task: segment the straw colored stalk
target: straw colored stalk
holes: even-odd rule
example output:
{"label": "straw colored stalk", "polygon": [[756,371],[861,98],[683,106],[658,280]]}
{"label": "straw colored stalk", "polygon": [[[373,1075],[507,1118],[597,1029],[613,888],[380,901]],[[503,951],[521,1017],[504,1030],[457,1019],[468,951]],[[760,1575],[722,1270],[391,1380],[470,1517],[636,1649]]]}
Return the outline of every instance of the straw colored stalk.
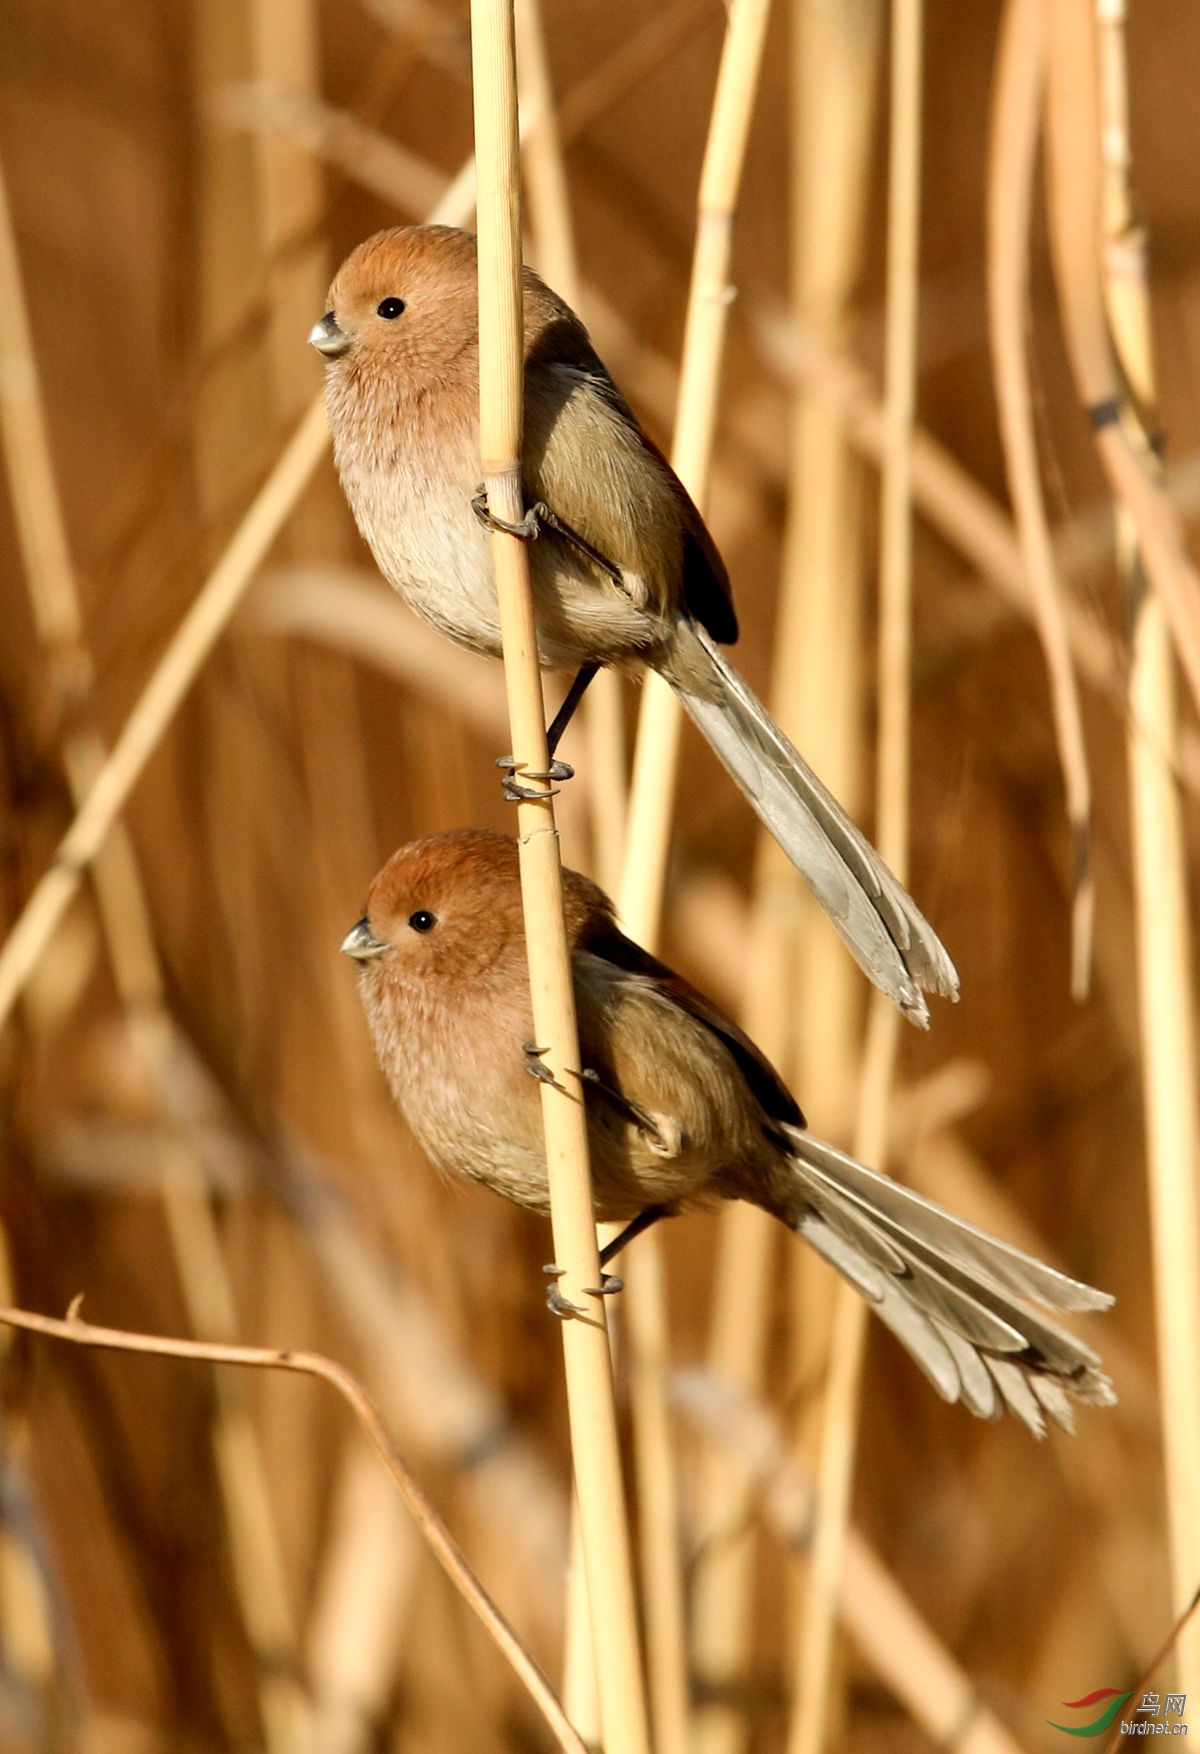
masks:
{"label": "straw colored stalk", "polygon": [[[735,210],[758,83],[770,0],[734,0],[727,24],[698,195],[698,216],[675,427],[673,466],[701,509],[707,497],[729,302],[729,270]],[[627,1311],[629,1324],[648,1635],[651,1644],[656,1738],[664,1754],[683,1754],[688,1744],[688,1697],[677,1492],[667,1387],[670,1347],[661,1243],[653,1232],[642,1241],[627,1270]],[[625,853],[618,895],[619,910],[628,930],[650,949],[658,942],[681,729],[681,712],[668,686],[655,675],[647,675],[640,709]]]}
{"label": "straw colored stalk", "polygon": [[[91,717],[93,671],[86,645],[66,526],[51,456],[41,388],[6,188],[0,168],[0,300],[8,314],[0,388],[0,428],[33,618],[63,718],[63,759],[71,797],[80,806],[104,764],[106,749]],[[96,860],[95,877],[99,913],[130,1038],[171,1127],[160,1161],[160,1185],[170,1246],[192,1329],[232,1340],[238,1328],[233,1291],[203,1175],[173,1095],[173,1033],[147,900],[131,840],[120,826]],[[237,1596],[250,1645],[257,1657],[259,1697],[267,1746],[283,1754],[309,1746],[308,1710],[297,1674],[297,1642],[261,1448],[241,1393],[226,1379],[218,1378],[211,1434]]]}
{"label": "straw colored stalk", "polygon": [[[876,838],[881,854],[901,881],[905,881],[908,859],[911,631],[912,455],[916,368],[923,8],[920,0],[896,0],[892,13],[886,344],[882,497]],[[790,1754],[819,1754],[827,1739],[832,1701],[835,1615],[843,1567],[857,1442],[859,1400],[868,1310],[850,1286],[837,1286],[817,1471],[818,1512],[801,1632],[799,1694],[789,1742]],[[880,1164],[887,1146],[889,1101],[898,1043],[899,1014],[877,994],[870,1008],[854,1154],[865,1161]]]}
{"label": "straw colored stalk", "polygon": [[[561,135],[550,73],[541,0],[521,0],[516,9],[518,75],[523,129],[523,160],[534,261],[550,285],[576,309],[581,305],[578,266]],[[618,883],[624,836],[627,793],[621,677],[614,670],[604,669],[594,678],[582,707],[594,876],[610,891]],[[568,1715],[589,1741],[599,1742],[601,1731],[593,1636],[577,1501],[573,1501],[563,1652],[563,1695]],[[662,1706],[658,1696],[661,1646],[654,1603],[648,1592],[648,1679],[651,1719],[656,1741],[661,1741]],[[643,1521],[641,1550],[645,1551],[646,1531]],[[572,787],[563,802],[575,801]]]}
{"label": "straw colored stalk", "polygon": [[1161,484],[1150,471],[1119,418],[1124,390],[1111,342],[1100,274],[1099,243],[1101,226],[1096,65],[1092,26],[1092,0],[1058,0],[1046,9],[1049,51],[1046,133],[1051,247],[1066,342],[1079,396],[1091,420],[1097,452],[1117,501],[1124,506],[1137,533],[1141,563],[1161,603],[1194,700],[1200,707],[1200,575],[1186,554],[1177,515]]}
{"label": "straw colored stalk", "polygon": [[1028,297],[1030,220],[1044,78],[1045,48],[1043,0],[1009,0],[1002,28],[995,75],[988,172],[988,267],[989,323],[1000,428],[1017,531],[1050,682],[1053,719],[1074,846],[1071,981],[1073,995],[1082,1001],[1089,987],[1096,888],[1090,862],[1091,788],[1080,707],[1049,524],[1038,466],[1030,375],[1025,343]]}
{"label": "straw colored stalk", "polygon": [[[329,436],[322,395],[316,395],[168,645],[58,847],[50,867],[38,883],[0,951],[0,1027],[7,1020],[90,865],[107,838],[151,758],[329,447]],[[427,218],[430,223],[463,224],[474,207],[474,161],[468,160]]]}
{"label": "straw colored stalk", "polygon": [[[521,0],[516,12],[518,65],[524,125],[522,155],[535,262],[549,284],[576,310],[582,305],[562,143],[546,47],[541,0]],[[613,890],[618,883],[627,803],[627,785],[622,678],[616,670],[604,669],[594,678],[582,707],[589,781],[588,793],[594,873],[605,889]]]}
{"label": "straw colored stalk", "polygon": [[568,1721],[552,1688],[474,1572],[434,1506],[410,1470],[388,1426],[363,1385],[341,1363],[314,1352],[204,1342],[149,1335],[97,1325],[79,1318],[77,1298],[63,1320],[8,1306],[0,1306],[0,1324],[94,1349],[311,1375],[330,1384],[349,1405],[381,1457],[429,1547],[456,1590],[472,1610],[535,1703],[559,1745],[570,1754],[588,1754],[585,1746]]}
{"label": "straw colored stalk", "polygon": [[[1017,1742],[981,1699],[970,1680],[865,1539],[852,1527],[846,1534],[844,1567],[838,1581],[837,1612],[842,1626],[878,1676],[923,1731],[931,1746],[961,1754],[1022,1754]],[[679,1376],[673,1385],[678,1402],[709,1435],[738,1454],[750,1475],[765,1525],[791,1552],[809,1553],[818,1509],[807,1476],[796,1462],[772,1413],[761,1401],[699,1372]]]}
{"label": "straw colored stalk", "polygon": [[[1128,742],[1130,773],[1144,1099],[1173,1609],[1181,1615],[1192,1601],[1200,1569],[1200,1380],[1200,1133],[1197,1128],[1192,935],[1181,802],[1171,767],[1178,744],[1178,714],[1170,634],[1163,604],[1144,590],[1136,527],[1127,509],[1118,509],[1121,563],[1135,611]],[[1129,183],[1132,150],[1129,136],[1123,0],[1098,0],[1096,10],[1101,114],[1096,141],[1102,153],[1105,292],[1114,345],[1137,407],[1126,411],[1127,438],[1148,474],[1159,472],[1145,424],[1156,404],[1145,233],[1134,221]],[[1200,1691],[1200,1623],[1193,1616],[1181,1629],[1175,1647],[1176,1684],[1186,1692]]]}
{"label": "straw colored stalk", "polygon": [[[517,805],[520,868],[535,1036],[552,1081],[541,1085],[553,1238],[561,1292],[581,1310],[581,1318],[563,1321],[563,1344],[575,1484],[592,1622],[603,1732],[609,1750],[648,1754],[649,1739],[608,1339],[591,1192],[586,1113],[573,1069],[580,1064],[571,961],[563,914],[562,867],[549,777],[522,782],[529,793]],[[521,440],[524,363],[515,45],[511,0],[471,0],[475,127],[478,186],[480,426],[483,480],[491,513],[513,525],[522,519]],[[549,764],[527,547],[520,539],[495,528],[492,543],[514,759],[522,776],[546,776]]]}
{"label": "straw colored stalk", "polygon": [[[711,461],[728,306],[732,295],[729,278],[734,216],[755,97],[770,0],[734,0],[730,12],[699,189],[697,238],[693,258],[672,461],[693,499],[703,508]],[[680,741],[681,713],[668,685],[652,673],[645,679],[638,723],[627,843],[620,900],[622,916],[635,936],[651,947],[658,937]]]}
{"label": "straw colored stalk", "polygon": [[[800,385],[794,401],[782,585],[770,697],[774,716],[842,799],[852,803],[859,638],[855,470],[839,410],[818,392]],[[832,348],[839,346],[862,248],[880,6],[873,0],[837,7],[801,0],[792,9],[792,298],[796,318]],[[837,938],[815,919],[799,879],[772,838],[759,835],[751,919],[723,940],[751,945],[744,1022],[769,1055],[826,1109],[820,1130],[836,1132],[856,1056],[857,974]],[[745,1713],[721,1701],[721,1694],[735,1694],[749,1667],[756,1541],[751,1509],[753,1481],[742,1457],[722,1444],[703,1451],[697,1494],[696,1530],[706,1554],[695,1581],[695,1666],[716,1698],[699,1721],[698,1746],[706,1754],[736,1754],[750,1732]],[[772,1261],[783,1239],[775,1223],[750,1207],[734,1205],[722,1212],[708,1358],[714,1375],[756,1393],[761,1386],[771,1302]],[[809,1275],[804,1250],[792,1249],[788,1261],[799,1280],[796,1338],[807,1354],[819,1349],[829,1288]],[[812,1375],[806,1355],[789,1372],[794,1381]],[[797,1016],[796,990],[806,996]]]}

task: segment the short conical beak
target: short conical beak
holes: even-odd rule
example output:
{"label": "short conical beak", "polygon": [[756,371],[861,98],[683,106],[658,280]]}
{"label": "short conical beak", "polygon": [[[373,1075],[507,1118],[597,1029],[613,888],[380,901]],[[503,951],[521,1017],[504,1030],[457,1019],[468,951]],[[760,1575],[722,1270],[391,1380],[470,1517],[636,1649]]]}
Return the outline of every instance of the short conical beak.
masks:
{"label": "short conical beak", "polygon": [[371,930],[368,919],[364,916],[355,925],[346,936],[340,946],[340,951],[358,961],[363,962],[373,959],[391,948],[388,943],[375,937]]}
{"label": "short conical beak", "polygon": [[342,356],[350,346],[352,340],[339,328],[334,312],[329,311],[313,326],[308,338],[310,344],[326,358],[335,359]]}

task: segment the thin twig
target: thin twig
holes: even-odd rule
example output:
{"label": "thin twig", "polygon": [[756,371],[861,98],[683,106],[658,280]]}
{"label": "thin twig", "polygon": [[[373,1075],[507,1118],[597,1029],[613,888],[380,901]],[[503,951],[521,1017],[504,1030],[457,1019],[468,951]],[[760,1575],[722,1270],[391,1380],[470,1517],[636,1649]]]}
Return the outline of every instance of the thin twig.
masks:
{"label": "thin twig", "polygon": [[329,1383],[351,1407],[399,1489],[419,1529],[454,1587],[469,1605],[532,1698],[562,1749],[574,1754],[588,1754],[584,1744],[567,1720],[553,1689],[475,1573],[442,1518],[410,1470],[388,1426],[363,1385],[341,1364],[319,1353],[204,1342],[149,1335],[97,1325],[80,1319],[78,1297],[63,1320],[8,1306],[0,1306],[0,1324],[95,1349],[243,1367],[277,1369],[316,1377]]}

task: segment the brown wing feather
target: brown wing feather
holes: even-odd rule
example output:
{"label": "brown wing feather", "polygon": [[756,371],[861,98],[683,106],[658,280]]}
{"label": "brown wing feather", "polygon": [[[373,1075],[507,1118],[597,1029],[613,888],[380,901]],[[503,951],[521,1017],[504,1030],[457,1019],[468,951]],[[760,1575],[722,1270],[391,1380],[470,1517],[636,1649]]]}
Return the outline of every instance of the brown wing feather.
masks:
{"label": "brown wing feather", "polygon": [[[681,595],[686,610],[719,644],[735,644],[739,630],[729,577],[721,556],[697,507],[660,449],[647,434],[596,353],[582,324],[559,300],[546,306],[547,289],[538,286],[534,320],[529,322],[530,307],[527,302],[527,320],[531,332],[526,352],[527,371],[536,382],[538,367],[564,366],[586,377],[658,466],[678,504],[683,536]],[[560,505],[555,508],[570,521],[570,512]]]}
{"label": "brown wing feather", "polygon": [[625,971],[653,980],[671,999],[718,1036],[737,1064],[764,1113],[771,1119],[797,1128],[806,1125],[801,1110],[786,1085],[755,1043],[690,983],[625,936],[611,919],[593,912],[586,935],[576,938],[577,946]]}

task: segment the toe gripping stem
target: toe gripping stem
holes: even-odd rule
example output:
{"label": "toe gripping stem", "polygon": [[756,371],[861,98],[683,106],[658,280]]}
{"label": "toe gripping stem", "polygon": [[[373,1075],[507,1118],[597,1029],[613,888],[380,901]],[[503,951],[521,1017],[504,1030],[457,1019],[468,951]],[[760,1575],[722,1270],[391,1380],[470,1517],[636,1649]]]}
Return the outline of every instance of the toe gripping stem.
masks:
{"label": "toe gripping stem", "polygon": [[545,501],[537,500],[530,504],[520,522],[514,523],[500,518],[489,509],[486,487],[481,485],[471,500],[472,510],[481,524],[488,530],[499,531],[526,542],[536,540],[543,531],[548,531],[562,539],[604,572],[619,587],[624,588],[624,579],[620,568],[556,514]]}
{"label": "toe gripping stem", "polygon": [[[496,758],[496,766],[503,772],[502,795],[505,801],[514,802],[551,798],[559,795],[562,783],[574,777],[574,770],[567,762],[552,760],[547,771],[538,771],[527,768],[512,755]],[[542,782],[542,789],[520,783],[525,779]]]}
{"label": "toe gripping stem", "polygon": [[[585,1308],[572,1302],[559,1290],[557,1282],[566,1271],[553,1262],[544,1266],[543,1271],[549,1282],[546,1298],[546,1308],[563,1320],[586,1318]],[[615,1295],[624,1289],[624,1281],[616,1275],[603,1273],[600,1287],[584,1287],[588,1295],[603,1296]]]}

